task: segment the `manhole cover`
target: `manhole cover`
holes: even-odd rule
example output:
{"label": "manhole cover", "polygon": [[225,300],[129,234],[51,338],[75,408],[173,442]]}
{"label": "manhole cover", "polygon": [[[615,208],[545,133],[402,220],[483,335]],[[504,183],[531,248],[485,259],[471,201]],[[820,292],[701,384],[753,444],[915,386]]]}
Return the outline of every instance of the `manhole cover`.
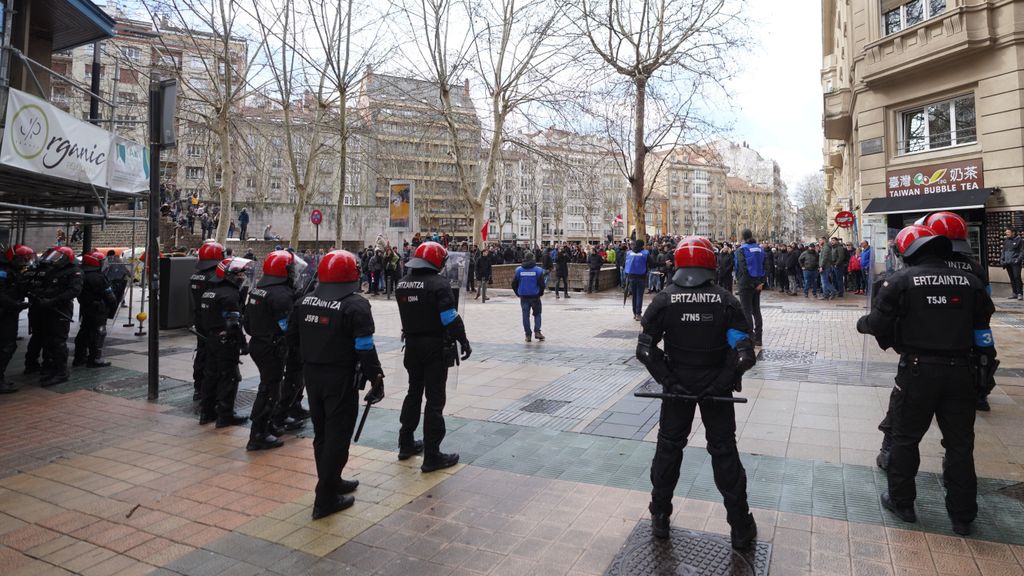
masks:
{"label": "manhole cover", "polygon": [[624,339],[636,339],[640,331],[628,330],[606,330],[594,336],[597,338]]}
{"label": "manhole cover", "polygon": [[650,521],[642,520],[637,525],[606,571],[604,576],[643,576],[647,575],[706,576],[767,576],[771,555],[771,544],[757,542],[755,548],[741,553],[732,549],[728,539],[719,535],[689,530],[673,529],[669,539],[657,539],[652,536]]}
{"label": "manhole cover", "polygon": [[817,352],[811,351],[772,350],[771,350],[763,349],[757,355],[757,361],[770,362],[785,362],[801,364],[812,364],[816,357]]}
{"label": "manhole cover", "polygon": [[107,382],[97,385],[93,390],[101,393],[116,393],[131,389],[138,388],[148,387],[148,376],[144,375],[135,376]]}
{"label": "manhole cover", "polygon": [[1024,483],[1017,483],[997,490],[996,493],[1005,496],[1019,500],[1024,502]]}
{"label": "manhole cover", "polygon": [[566,405],[570,404],[570,401],[542,399],[537,399],[522,407],[520,410],[525,412],[545,414],[553,414]]}

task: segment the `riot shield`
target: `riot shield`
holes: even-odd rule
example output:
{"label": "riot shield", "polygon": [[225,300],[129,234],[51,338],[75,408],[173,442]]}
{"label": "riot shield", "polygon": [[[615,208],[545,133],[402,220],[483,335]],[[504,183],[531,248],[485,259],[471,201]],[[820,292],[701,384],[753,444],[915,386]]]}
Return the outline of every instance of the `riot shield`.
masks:
{"label": "riot shield", "polygon": [[[466,321],[465,311],[467,296],[468,277],[470,260],[470,254],[466,252],[449,252],[444,268],[441,272],[448,280],[455,298],[457,309],[464,322]],[[457,356],[456,363],[449,370],[448,386],[453,390],[457,390],[458,386],[460,361]]]}

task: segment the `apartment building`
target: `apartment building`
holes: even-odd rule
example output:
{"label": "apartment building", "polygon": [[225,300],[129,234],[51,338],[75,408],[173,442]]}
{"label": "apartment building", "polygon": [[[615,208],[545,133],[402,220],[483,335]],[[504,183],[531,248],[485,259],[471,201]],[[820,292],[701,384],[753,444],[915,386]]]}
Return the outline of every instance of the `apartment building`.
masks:
{"label": "apartment building", "polygon": [[1024,228],[1024,100],[1024,52],[1020,51],[1024,22],[1019,18],[1024,2],[1003,0],[822,0],[823,62],[821,77],[824,95],[823,150],[826,189],[832,212],[850,208],[858,218],[855,233],[881,248],[905,225],[934,210],[954,210],[968,220],[972,246],[979,258],[997,267],[1000,239],[1006,227]]}
{"label": "apartment building", "polygon": [[647,175],[655,178],[651,196],[648,202],[646,219],[648,228],[655,227],[656,234],[695,234],[711,238],[726,238],[728,229],[727,212],[727,169],[715,151],[702,147],[691,146],[652,152],[649,156]]}

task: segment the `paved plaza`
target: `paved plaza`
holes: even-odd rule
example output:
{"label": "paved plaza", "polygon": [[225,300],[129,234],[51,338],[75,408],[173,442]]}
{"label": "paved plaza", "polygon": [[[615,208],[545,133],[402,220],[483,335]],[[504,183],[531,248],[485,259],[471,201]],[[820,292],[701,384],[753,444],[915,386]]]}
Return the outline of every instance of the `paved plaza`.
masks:
{"label": "paved plaza", "polygon": [[[617,554],[635,530],[643,549],[655,547],[644,535],[659,404],[632,396],[647,375],[633,357],[638,327],[617,292],[544,301],[544,342],[524,343],[518,302],[509,291],[495,290],[489,303],[470,300],[464,313],[474,354],[450,377],[444,449],[461,453],[461,464],[441,472],[421,474],[418,459],[397,461],[398,412],[405,390],[397,305],[382,298],[372,298],[387,398],[373,409],[344,475],[361,481],[353,508],[315,522],[310,517],[315,479],[310,427],[270,452],[245,452],[248,429],[200,427],[191,412],[192,337],[182,329],[161,333],[161,401],[146,402],[147,341],[117,323],[106,343],[113,367],[103,370],[75,369],[70,382],[44,390],[20,373],[24,341],[9,373],[23,390],[0,399],[0,573],[7,575],[76,574],[91,576],[142,574],[239,576],[251,574],[550,575],[628,574]],[[867,345],[853,327],[866,301],[857,295],[829,303],[768,293],[763,301],[765,329],[759,364],[744,379],[745,404],[737,405],[737,434],[759,533],[759,560],[774,575],[1024,575],[1024,346],[1024,305],[997,298],[997,314],[992,322],[1002,363],[990,413],[979,413],[975,436],[980,510],[972,538],[953,537],[944,506],[940,472],[943,449],[935,425],[922,444],[917,524],[905,524],[879,507],[886,476],[872,465],[882,436],[875,428],[884,412],[895,371],[895,355]],[[698,418],[685,456],[671,525],[682,536],[692,531],[729,534]],[[258,382],[254,365],[246,357],[237,409],[247,414]]]}

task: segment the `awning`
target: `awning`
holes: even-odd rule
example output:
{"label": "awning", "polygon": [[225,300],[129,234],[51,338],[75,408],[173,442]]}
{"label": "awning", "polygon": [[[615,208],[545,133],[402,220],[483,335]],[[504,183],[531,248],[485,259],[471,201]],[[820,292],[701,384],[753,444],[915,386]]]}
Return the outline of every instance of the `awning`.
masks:
{"label": "awning", "polygon": [[955,210],[984,208],[988,197],[994,190],[991,187],[977,190],[963,191],[888,198],[878,198],[872,199],[863,214],[892,214],[928,212],[939,210]]}
{"label": "awning", "polygon": [[52,50],[57,51],[69,49],[113,36],[114,20],[90,0],[42,0],[32,4],[32,28],[52,33]]}

